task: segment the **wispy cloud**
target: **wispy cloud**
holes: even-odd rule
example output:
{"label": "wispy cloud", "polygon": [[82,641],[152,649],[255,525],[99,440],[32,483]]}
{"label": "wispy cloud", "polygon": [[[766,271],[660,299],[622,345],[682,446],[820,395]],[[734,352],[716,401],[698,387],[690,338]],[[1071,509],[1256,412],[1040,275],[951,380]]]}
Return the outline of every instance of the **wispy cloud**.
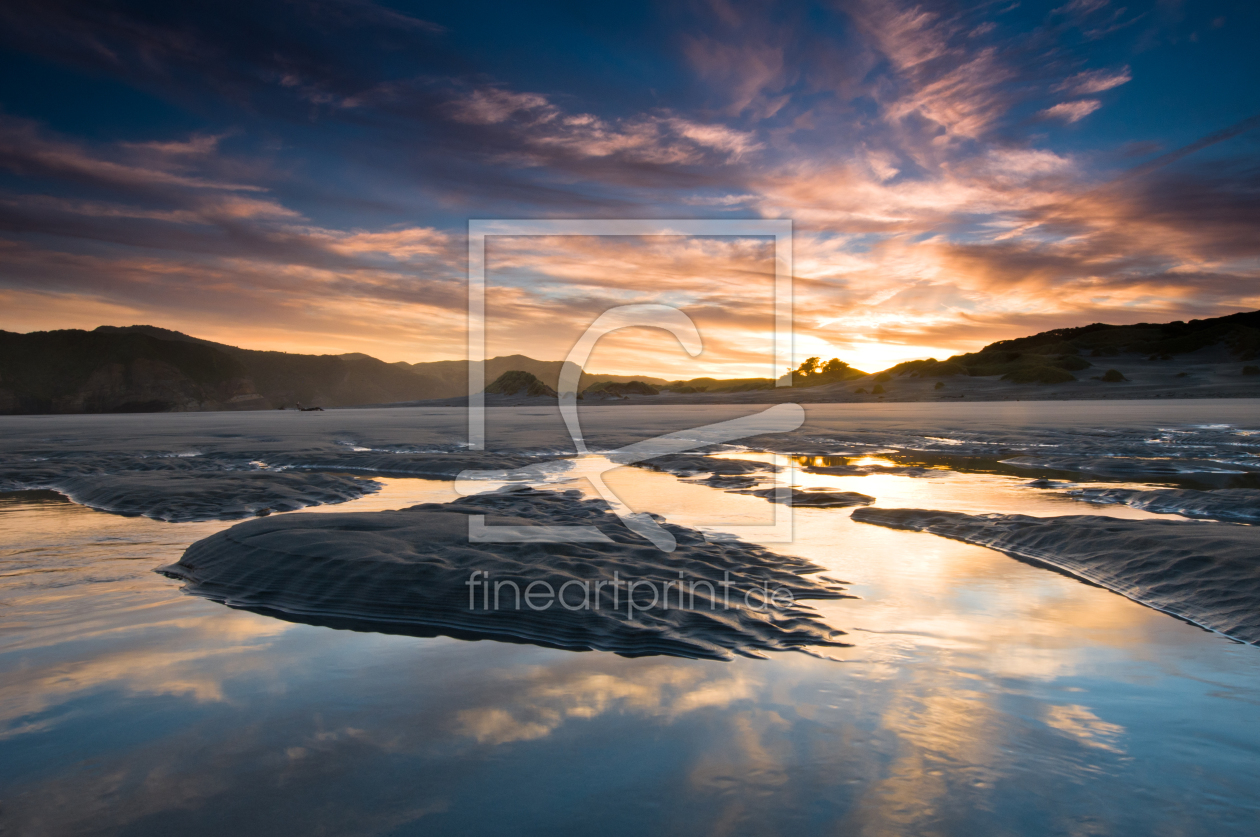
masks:
{"label": "wispy cloud", "polygon": [[[497,24],[450,7],[435,24],[361,1],[297,6],[225,2],[211,13],[189,5],[134,9],[105,0],[6,7],[3,39],[69,69],[130,86],[181,114],[178,128],[139,117],[128,130],[70,132],[64,119],[0,117],[0,259],[1,327],[22,329],[34,317],[133,316],[232,342],[306,350],[364,351],[393,360],[460,356],[463,334],[464,231],[467,217],[775,217],[795,220],[800,346],[868,363],[968,350],[986,341],[1084,321],[1200,317],[1256,304],[1260,176],[1251,157],[1230,145],[1260,123],[1245,120],[1124,173],[1099,109],[1117,87],[1133,102],[1152,95],[1126,26],[1143,13],[1099,0],[1073,0],[1058,7],[854,0],[815,10],[716,3],[645,12],[644,31],[592,36],[592,59],[561,48],[543,9],[535,32],[500,32],[502,43],[538,39],[530,54],[482,50],[477,34]],[[626,332],[596,360],[606,370],[763,374],[769,311],[759,296],[774,268],[764,241],[584,240],[500,241],[491,246],[491,302],[503,327],[490,336],[495,349],[559,358],[569,335],[611,302],[665,300],[694,313],[706,337],[706,355],[694,362],[652,333]],[[1172,148],[1181,141],[1145,127],[1130,139]],[[1194,155],[1212,146],[1213,166],[1196,168]]]}
{"label": "wispy cloud", "polygon": [[459,122],[488,126],[501,126],[534,152],[559,152],[581,157],[621,157],[634,161],[665,165],[678,165],[699,162],[705,154],[716,154],[719,159],[736,160],[762,147],[752,134],[715,123],[701,123],[670,114],[641,114],[611,121],[589,113],[568,113],[540,94],[515,92],[498,88],[481,88],[450,104],[451,117]]}
{"label": "wispy cloud", "polygon": [[1125,84],[1133,79],[1130,70],[1127,66],[1119,70],[1107,70],[1103,69],[1080,72],[1054,86],[1053,90],[1071,95],[1090,95],[1103,92]]}
{"label": "wispy cloud", "polygon": [[[168,144],[156,143],[121,145],[119,149],[132,152],[132,160],[114,159],[88,153],[81,146],[61,140],[40,131],[35,122],[0,116],[0,166],[23,176],[50,176],[88,183],[126,187],[181,187],[185,188],[236,191],[264,191],[256,185],[220,181],[191,174],[170,162],[171,150]],[[186,146],[176,146],[183,155]]]}
{"label": "wispy cloud", "polygon": [[1075,101],[1059,103],[1041,112],[1042,117],[1056,119],[1062,119],[1069,123],[1075,123],[1099,109],[1103,103],[1095,98]]}

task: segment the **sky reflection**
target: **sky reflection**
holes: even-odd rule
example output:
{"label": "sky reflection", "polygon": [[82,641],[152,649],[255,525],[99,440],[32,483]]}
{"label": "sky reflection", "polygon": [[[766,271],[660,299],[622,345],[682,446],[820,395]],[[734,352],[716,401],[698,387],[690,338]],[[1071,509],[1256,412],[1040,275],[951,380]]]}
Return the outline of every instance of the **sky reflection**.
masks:
{"label": "sky reflection", "polygon": [[[38,560],[60,572],[6,576],[0,705],[4,823],[15,830],[113,834],[291,833],[322,830],[362,834],[548,832],[583,829],[615,834],[1159,833],[1248,833],[1260,807],[1260,794],[1244,779],[1260,754],[1260,734],[1251,720],[1260,701],[1260,664],[1253,649],[1231,643],[1110,593],[964,543],[852,523],[844,510],[799,509],[795,553],[823,564],[862,598],[821,602],[819,610],[855,644],[830,661],[792,654],[726,663],[567,652],[524,646],[365,634],[286,623],[187,596],[150,569],[173,559],[184,544],[226,524],[159,524],[19,497],[0,504],[7,563]],[[958,502],[1054,502],[999,475],[956,475],[946,479],[887,476],[829,479],[890,498],[948,487]],[[770,504],[634,468],[618,472],[631,502],[670,502],[665,484],[714,497],[733,519],[761,514]],[[445,497],[448,483],[388,479],[384,491],[349,505],[384,509]]]}

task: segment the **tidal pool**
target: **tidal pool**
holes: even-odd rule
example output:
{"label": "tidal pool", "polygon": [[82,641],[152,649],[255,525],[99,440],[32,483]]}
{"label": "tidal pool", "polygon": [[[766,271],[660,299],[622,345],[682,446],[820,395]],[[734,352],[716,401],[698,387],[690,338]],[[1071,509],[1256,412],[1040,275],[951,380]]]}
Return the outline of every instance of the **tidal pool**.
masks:
{"label": "tidal pool", "polygon": [[[1260,821],[1260,649],[1227,640],[1099,588],[967,543],[855,523],[848,509],[796,509],[794,542],[770,548],[812,560],[859,598],[812,603],[852,647],[828,649],[829,660],[791,652],[725,662],[565,651],[497,642],[381,635],[291,623],[183,594],[179,584],[152,571],[231,522],[166,523],[93,511],[48,491],[0,495],[0,825],[13,834],[783,834],[1252,835]],[[923,475],[838,476],[797,472],[800,486],[864,492],[884,506],[1039,515],[1098,514],[1131,519],[1166,517],[1121,506],[1097,507],[1027,485],[1031,477],[935,469]],[[632,508],[717,534],[771,521],[773,504],[664,473],[626,467],[608,479]],[[381,491],[319,512],[372,511],[457,499],[450,481],[377,477]],[[726,456],[771,459],[771,454],[741,451]],[[874,453],[868,464],[894,463]]]}

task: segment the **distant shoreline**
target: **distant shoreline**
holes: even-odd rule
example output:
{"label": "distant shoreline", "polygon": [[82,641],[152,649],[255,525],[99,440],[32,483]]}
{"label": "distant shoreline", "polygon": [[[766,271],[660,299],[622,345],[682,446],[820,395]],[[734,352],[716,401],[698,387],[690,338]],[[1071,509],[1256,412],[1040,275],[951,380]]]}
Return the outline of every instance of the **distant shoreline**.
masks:
{"label": "distant shoreline", "polygon": [[[951,405],[972,403],[1067,402],[1091,403],[1148,402],[1152,404],[1195,403],[1206,401],[1238,401],[1260,399],[1260,392],[1184,395],[1151,397],[1137,394],[1096,395],[1083,393],[1078,396],[1024,394],[1017,397],[982,395],[976,397],[900,398],[838,400],[822,398],[792,397],[808,390],[784,388],[780,391],[755,393],[717,394],[704,399],[700,393],[681,396],[651,396],[593,402],[578,401],[579,410],[586,411],[603,408],[616,409],[627,407],[693,407],[797,403],[808,406],[835,405],[876,407],[897,404],[928,404]],[[139,412],[12,413],[0,415],[0,420],[66,416],[81,417],[97,416],[102,417],[221,414],[298,413],[299,410],[239,409],[235,410],[190,410]],[[468,410],[467,397],[423,401],[360,405],[323,408],[324,413],[371,410],[418,409]],[[489,396],[485,404],[487,409],[523,407],[558,408],[557,399],[542,397]]]}

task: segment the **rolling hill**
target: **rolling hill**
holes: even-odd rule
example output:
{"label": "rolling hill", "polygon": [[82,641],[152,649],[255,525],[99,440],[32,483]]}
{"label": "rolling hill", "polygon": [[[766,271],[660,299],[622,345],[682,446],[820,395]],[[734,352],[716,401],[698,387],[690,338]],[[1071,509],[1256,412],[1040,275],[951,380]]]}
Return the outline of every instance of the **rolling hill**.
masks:
{"label": "rolling hill", "polygon": [[[467,394],[468,362],[388,363],[364,354],[314,355],[244,349],[153,326],[139,325],[125,327],[103,326],[91,331],[73,329],[22,334],[0,331],[0,414],[106,413],[268,409],[304,407],[342,407],[456,397]],[[538,361],[520,354],[486,360],[487,383],[510,371],[526,371],[555,388],[563,363],[559,361]],[[582,386],[605,381],[626,382],[630,376],[582,375]],[[650,382],[665,383],[659,378],[641,378]]]}
{"label": "rolling hill", "polygon": [[[0,332],[0,414],[152,412],[354,406],[460,398],[467,395],[467,361],[388,363],[364,354],[312,355],[242,349],[150,325],[26,333]],[[793,388],[775,388],[771,379],[667,381],[658,377],[582,374],[580,386],[641,381],[662,394],[634,396],[687,402],[799,400],[812,403],[881,400],[1124,398],[1260,396],[1260,332],[1260,312],[1243,312],[1211,319],[1120,326],[1100,324],[1054,330],[991,344],[974,353],[906,362],[872,375],[847,368],[833,374],[796,375]],[[486,360],[484,380],[489,383],[510,372],[528,373],[555,390],[564,363],[512,355]]]}

